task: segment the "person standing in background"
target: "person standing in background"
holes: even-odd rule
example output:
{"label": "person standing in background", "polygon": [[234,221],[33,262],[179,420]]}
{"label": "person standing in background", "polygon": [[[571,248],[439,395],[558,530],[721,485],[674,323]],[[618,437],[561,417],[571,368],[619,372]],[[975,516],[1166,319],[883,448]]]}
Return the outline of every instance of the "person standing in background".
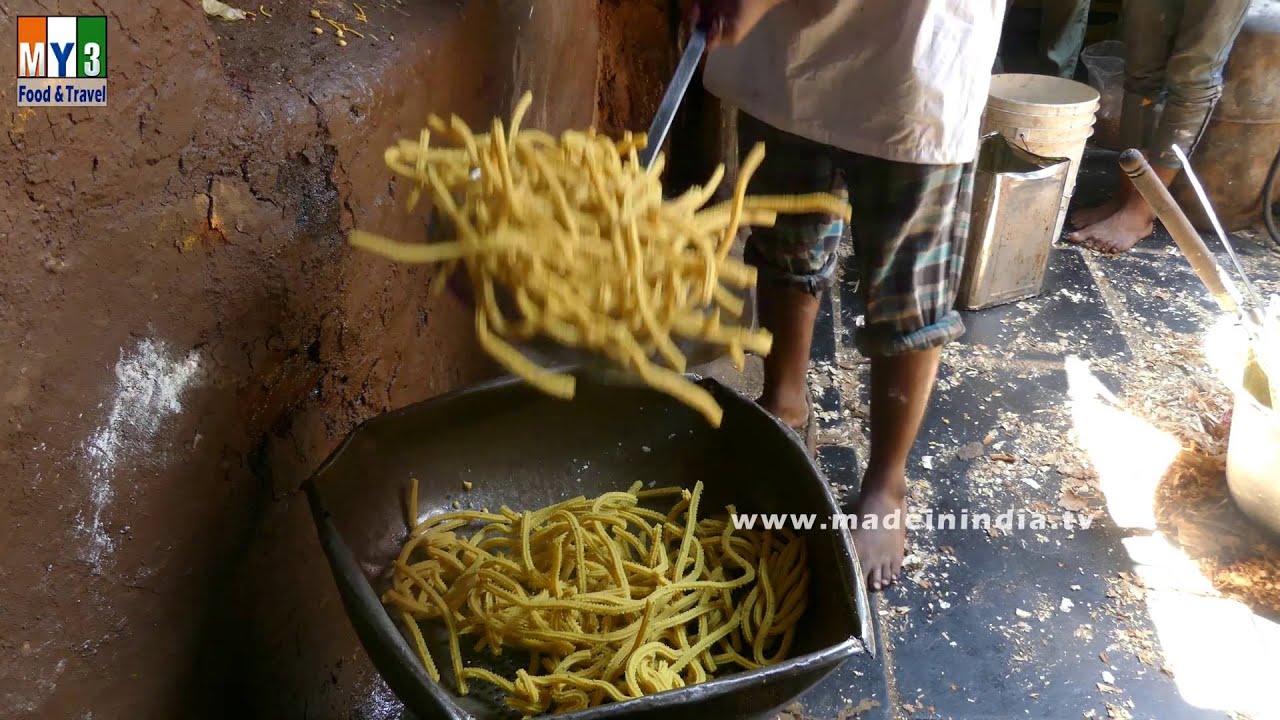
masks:
{"label": "person standing in background", "polygon": [[[1244,20],[1250,0],[1125,0],[1123,6],[1124,39],[1126,46],[1126,78],[1120,130],[1123,146],[1143,149],[1156,174],[1167,187],[1177,177],[1181,166],[1172,148],[1175,144],[1189,155],[1199,139],[1222,92],[1224,66]],[[1069,219],[1076,229],[1066,239],[1104,253],[1123,253],[1153,233],[1155,213],[1127,179],[1122,176],[1119,192],[1100,206],[1074,211]],[[1155,110],[1162,99],[1166,106],[1157,121]]]}
{"label": "person standing in background", "polygon": [[[703,80],[708,91],[739,109],[739,144],[744,150],[764,141],[768,155],[748,187],[752,194],[831,192],[842,176],[853,209],[851,230],[855,251],[848,281],[857,283],[865,308],[865,323],[856,336],[859,351],[870,359],[870,450],[855,512],[860,524],[852,537],[871,589],[886,587],[898,576],[905,553],[906,465],[932,392],[943,346],[962,335],[965,327],[954,307],[963,261],[979,132],[1004,15],[1005,0],[703,0],[693,6],[690,20],[707,30],[711,49]],[[819,299],[834,281],[842,222],[825,216],[781,216],[775,227],[754,229],[745,248],[747,260],[759,269],[758,302],[760,323],[774,335],[773,350],[766,358],[762,406],[791,427],[803,427],[809,420],[808,366]]]}
{"label": "person standing in background", "polygon": [[1039,73],[1067,79],[1074,78],[1078,59],[1082,49],[1088,25],[1088,18],[1091,4],[1090,0],[1044,0],[1041,7],[1041,23],[1038,49]]}

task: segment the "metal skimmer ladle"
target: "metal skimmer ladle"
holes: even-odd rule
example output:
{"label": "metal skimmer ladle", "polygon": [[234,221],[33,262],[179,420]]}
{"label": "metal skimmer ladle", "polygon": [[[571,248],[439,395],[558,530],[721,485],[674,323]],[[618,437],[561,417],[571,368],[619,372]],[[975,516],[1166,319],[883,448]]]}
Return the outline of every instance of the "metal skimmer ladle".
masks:
{"label": "metal skimmer ladle", "polygon": [[681,104],[700,61],[706,49],[707,39],[705,32],[701,30],[695,30],[691,35],[674,74],[673,78],[666,91],[649,129],[646,146],[640,154],[641,164],[646,170],[650,170],[664,143],[678,109]]}
{"label": "metal skimmer ladle", "polygon": [[[646,146],[639,154],[640,163],[646,171],[651,170],[672,126],[676,113],[681,105],[707,47],[707,37],[705,31],[698,29],[693,31],[648,131]],[[521,349],[544,366],[561,369],[573,369],[590,374],[595,380],[617,384],[633,384],[641,382],[631,374],[618,371],[593,354],[570,348],[564,348],[548,341],[525,344]],[[695,366],[715,358],[699,358],[699,349],[707,349],[696,341],[677,341],[677,346],[687,356],[691,356],[690,366]]]}

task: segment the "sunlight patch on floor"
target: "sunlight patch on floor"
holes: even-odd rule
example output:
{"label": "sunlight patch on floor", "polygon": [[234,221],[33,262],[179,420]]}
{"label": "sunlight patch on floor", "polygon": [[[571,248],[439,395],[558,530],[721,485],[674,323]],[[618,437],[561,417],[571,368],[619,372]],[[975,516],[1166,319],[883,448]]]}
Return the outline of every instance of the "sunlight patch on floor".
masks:
{"label": "sunlight patch on floor", "polygon": [[[1203,709],[1247,714],[1250,718],[1280,718],[1280,685],[1273,676],[1280,649],[1280,625],[1256,615],[1245,605],[1219,595],[1194,561],[1156,529],[1154,506],[1156,489],[1182,448],[1177,438],[1124,409],[1123,403],[1110,392],[1083,359],[1071,356],[1065,363],[1076,442],[1091,457],[1110,516],[1117,526],[1137,532],[1121,541],[1146,589],[1144,601],[1166,663],[1181,696],[1190,704]],[[1205,355],[1223,378],[1239,376],[1238,329],[1228,321],[1220,323],[1206,335]]]}
{"label": "sunlight patch on floor", "polygon": [[1241,712],[1257,717],[1276,717],[1258,714],[1268,708],[1276,708],[1273,670],[1275,658],[1268,653],[1260,638],[1256,623],[1266,621],[1255,617],[1246,606],[1232,600],[1170,591],[1152,590],[1147,593],[1148,610],[1166,660],[1172,670],[1179,693],[1189,703],[1200,708]]}
{"label": "sunlight patch on floor", "polygon": [[1123,408],[1122,403],[1105,386],[1083,359],[1072,355],[1065,360],[1070,409],[1077,443],[1088,455],[1099,478],[1099,486],[1105,497],[1108,511],[1115,525],[1126,528],[1155,530],[1154,497],[1159,483],[1179,453],[1181,446],[1177,439]]}
{"label": "sunlight patch on floor", "polygon": [[1166,662],[1181,696],[1196,707],[1227,712],[1243,712],[1254,718],[1274,718],[1280,710],[1280,692],[1272,676],[1280,641],[1280,625],[1253,614],[1246,606],[1234,600],[1218,596],[1195,562],[1159,533],[1127,538],[1122,542],[1147,590],[1144,598]]}

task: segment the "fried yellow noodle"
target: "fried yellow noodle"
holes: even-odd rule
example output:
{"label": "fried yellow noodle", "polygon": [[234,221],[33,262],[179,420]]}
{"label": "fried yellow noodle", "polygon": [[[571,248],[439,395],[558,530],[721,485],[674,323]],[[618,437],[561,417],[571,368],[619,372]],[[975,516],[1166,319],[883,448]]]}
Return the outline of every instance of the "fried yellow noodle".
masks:
{"label": "fried yellow noodle", "polygon": [[[618,141],[589,132],[567,131],[558,138],[520,125],[533,97],[527,93],[516,107],[509,129],[496,119],[488,134],[477,134],[455,115],[447,121],[433,115],[416,141],[405,140],[385,152],[388,167],[415,183],[407,199],[411,210],[425,194],[454,225],[456,240],[436,243],[404,243],[359,230],[352,233],[352,244],[403,263],[432,263],[441,266],[435,289],[462,263],[476,292],[476,334],[484,349],[510,371],[541,390],[562,399],[574,396],[575,378],[543,368],[516,349],[519,343],[538,337],[605,357],[609,363],[701,412],[716,427],[723,413],[709,392],[685,379],[686,359],[677,344],[683,338],[725,349],[741,368],[746,353],[767,354],[772,343],[769,333],[736,324],[744,308],[738,292],[755,286],[756,270],[728,256],[740,226],[772,226],[778,213],[820,213],[849,217],[849,205],[829,195],[745,197],[747,183],[764,158],[763,145],[754,147],[743,162],[730,202],[705,208],[725,176],[721,166],[707,184],[665,201],[660,180],[662,156],[648,173],[637,159],[646,137],[628,134]],[[514,299],[514,314],[499,307],[500,290]]]}
{"label": "fried yellow noodle", "polygon": [[[782,661],[791,648],[797,623],[807,604],[809,577],[804,538],[786,530],[737,530],[728,518],[698,519],[702,487],[641,490],[639,482],[627,492],[613,492],[591,499],[580,497],[532,512],[452,512],[419,522],[410,510],[410,535],[392,569],[392,585],[382,600],[406,628],[429,675],[438,682],[442,676],[418,626],[421,621],[441,622],[448,636],[452,674],[464,695],[471,680],[490,683],[505,691],[509,705],[528,716],[549,712],[567,712],[703,682],[728,668],[751,669]],[[529,665],[510,679],[482,667],[465,666],[461,653],[464,640],[496,657],[511,648],[528,654]],[[661,500],[671,506],[663,513],[644,505]],[[414,480],[410,501],[417,499]]]}

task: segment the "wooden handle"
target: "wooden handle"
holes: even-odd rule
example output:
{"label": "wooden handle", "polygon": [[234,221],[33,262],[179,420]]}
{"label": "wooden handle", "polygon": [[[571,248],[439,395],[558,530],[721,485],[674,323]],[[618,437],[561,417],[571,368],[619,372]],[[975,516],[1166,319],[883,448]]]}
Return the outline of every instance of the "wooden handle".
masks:
{"label": "wooden handle", "polygon": [[1120,155],[1119,164],[1134,186],[1152,208],[1199,277],[1222,309],[1230,313],[1237,313],[1240,307],[1238,295],[1228,280],[1224,279],[1221,269],[1201,237],[1177,204],[1164,184],[1154,173],[1142,153],[1135,149],[1128,149]]}

